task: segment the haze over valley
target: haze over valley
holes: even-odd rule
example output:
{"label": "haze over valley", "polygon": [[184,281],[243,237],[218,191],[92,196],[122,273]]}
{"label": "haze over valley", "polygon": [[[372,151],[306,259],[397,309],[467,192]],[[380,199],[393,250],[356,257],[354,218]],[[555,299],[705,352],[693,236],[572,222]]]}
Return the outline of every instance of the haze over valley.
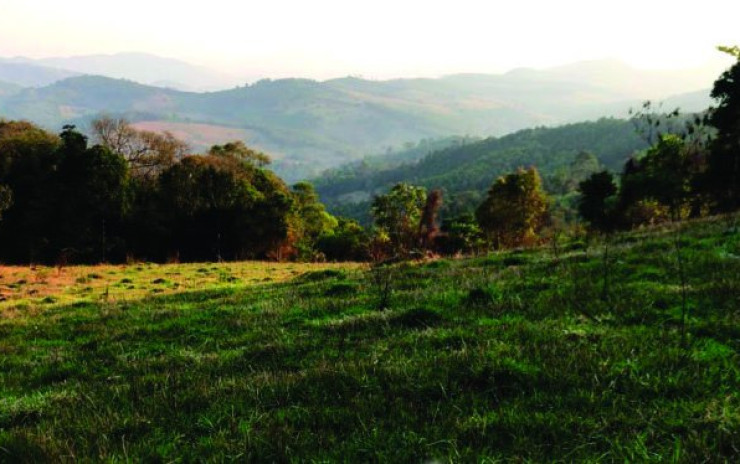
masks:
{"label": "haze over valley", "polygon": [[[433,78],[370,80],[355,77],[315,80],[302,78],[266,79],[231,87],[235,79],[186,62],[144,54],[121,54],[39,59],[0,59],[0,113],[6,117],[31,120],[53,131],[65,124],[76,124],[85,131],[91,119],[103,114],[126,117],[141,128],[175,133],[199,152],[222,141],[225,134],[271,154],[276,172],[292,181],[317,175],[323,170],[361,158],[399,149],[403,144],[456,135],[480,137],[499,136],[530,127],[588,120],[611,116],[626,117],[629,109],[639,106],[643,100],[665,101],[665,107],[680,107],[683,112],[700,111],[710,106],[709,91],[717,65],[687,70],[639,70],[617,60],[591,60],[545,69],[520,68],[501,74],[456,74]],[[219,89],[209,92],[184,89]]]}

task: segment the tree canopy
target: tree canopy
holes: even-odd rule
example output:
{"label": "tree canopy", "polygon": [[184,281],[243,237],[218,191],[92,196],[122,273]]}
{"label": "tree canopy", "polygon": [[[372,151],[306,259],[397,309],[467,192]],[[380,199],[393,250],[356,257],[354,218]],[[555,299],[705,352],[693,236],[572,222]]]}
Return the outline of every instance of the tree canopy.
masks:
{"label": "tree canopy", "polygon": [[387,194],[375,196],[372,206],[372,214],[375,220],[375,224],[381,234],[386,235],[390,242],[393,253],[397,255],[405,255],[412,251],[416,245],[417,234],[426,198],[426,189],[405,183],[398,183]]}
{"label": "tree canopy", "polygon": [[533,244],[537,239],[537,234],[544,225],[547,217],[547,201],[541,186],[541,180],[538,172],[533,166],[498,178],[489,189],[487,199],[476,209],[476,218],[481,228],[497,248],[510,247]]}
{"label": "tree canopy", "polygon": [[131,259],[163,260],[180,259],[189,261],[255,258],[289,259],[298,257],[296,250],[301,247],[315,251],[319,239],[337,226],[337,221],[324,210],[310,184],[299,184],[292,192],[280,178],[264,167],[269,158],[238,141],[213,147],[207,154],[185,154],[185,145],[171,136],[138,131],[123,119],[101,118],[94,123],[96,145],[88,146],[88,139],[73,126],[65,126],[59,136],[48,133],[30,123],[0,120],[0,260],[12,262],[89,262]]}
{"label": "tree canopy", "polygon": [[[710,112],[709,123],[717,129],[717,135],[712,145],[709,163],[709,183],[718,203],[718,208],[723,211],[737,210],[740,206],[740,55],[734,54],[739,60],[721,75],[714,85],[711,95],[717,102],[717,106]],[[737,51],[737,47],[731,49]]]}

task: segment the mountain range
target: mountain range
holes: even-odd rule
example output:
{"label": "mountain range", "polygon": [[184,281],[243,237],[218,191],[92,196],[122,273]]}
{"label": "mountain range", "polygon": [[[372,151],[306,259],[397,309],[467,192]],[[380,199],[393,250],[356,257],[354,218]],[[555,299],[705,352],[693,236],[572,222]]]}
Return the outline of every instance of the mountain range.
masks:
{"label": "mountain range", "polygon": [[628,108],[638,106],[645,99],[666,100],[666,107],[679,106],[685,111],[700,111],[710,105],[709,88],[719,72],[655,71],[637,70],[615,60],[590,61],[545,70],[519,69],[498,75],[468,74],[432,78],[377,81],[350,77],[320,81],[305,79],[261,80],[251,84],[210,92],[183,91],[172,88],[202,87],[217,81],[218,73],[178,61],[140,54],[31,60],[20,58],[0,60],[0,117],[28,119],[55,131],[67,122],[85,128],[90,119],[102,113],[125,116],[143,128],[170,131],[184,137],[197,150],[225,141],[224,136],[242,139],[248,144],[272,154],[275,160],[274,169],[290,181],[311,176],[322,170],[422,139],[456,135],[499,136],[529,127],[560,124],[609,116],[626,116]]}
{"label": "mountain range", "polygon": [[24,86],[46,86],[64,78],[80,75],[92,75],[131,80],[142,84],[188,91],[203,91],[220,90],[232,87],[247,81],[249,76],[239,77],[218,72],[203,66],[194,65],[180,60],[143,53],[119,53],[108,55],[89,55],[32,59],[24,57],[0,58],[0,80]]}

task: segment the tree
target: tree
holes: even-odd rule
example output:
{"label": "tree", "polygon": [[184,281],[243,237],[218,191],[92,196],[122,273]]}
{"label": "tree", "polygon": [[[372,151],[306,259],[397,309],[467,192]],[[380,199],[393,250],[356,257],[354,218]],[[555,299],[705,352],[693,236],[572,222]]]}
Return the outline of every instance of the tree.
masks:
{"label": "tree", "polygon": [[609,171],[602,171],[593,174],[587,179],[579,183],[580,198],[578,204],[578,210],[580,215],[591,224],[592,228],[604,232],[611,232],[616,226],[616,221],[614,208],[618,189],[613,176]]}
{"label": "tree", "polygon": [[125,118],[115,118],[108,116],[102,116],[92,121],[92,129],[95,141],[115,153],[121,156],[128,162],[131,175],[136,179],[151,179],[184,157],[190,149],[188,145],[167,131],[160,133],[136,129]]}
{"label": "tree", "polygon": [[711,95],[717,102],[717,106],[710,112],[709,123],[717,129],[717,135],[711,146],[708,171],[708,184],[717,203],[717,208],[721,211],[731,211],[740,208],[740,54],[738,47],[722,47],[724,51],[736,57],[738,61],[721,75],[714,85]]}
{"label": "tree", "polygon": [[48,213],[56,232],[51,237],[51,253],[57,255],[64,250],[72,250],[75,260],[87,262],[105,261],[118,243],[115,239],[120,231],[126,201],[128,173],[127,164],[123,157],[100,145],[87,148],[87,139],[72,126],[65,126],[60,136],[62,143],[59,149],[59,160],[57,170],[53,179],[53,209]]}
{"label": "tree", "polygon": [[272,160],[268,155],[250,148],[245,145],[243,141],[235,141],[220,145],[215,145],[210,148],[208,154],[212,156],[230,156],[250,165],[261,168],[270,164]]}
{"label": "tree", "polygon": [[[656,144],[647,151],[643,157],[636,160],[630,160],[625,167],[619,199],[619,210],[629,225],[637,225],[644,219],[645,206],[655,202],[666,210],[671,219],[676,220],[688,215],[691,210],[691,203],[695,192],[693,188],[694,181],[700,173],[701,164],[697,165],[688,144],[681,136],[670,134],[661,134]],[[660,207],[654,212],[660,215]]]}
{"label": "tree", "polygon": [[434,242],[439,233],[439,227],[437,223],[437,218],[439,210],[442,204],[442,193],[440,189],[435,189],[428,194],[426,200],[421,216],[418,233],[420,245],[423,249],[431,250],[434,246]]}
{"label": "tree", "polygon": [[368,253],[369,238],[367,232],[356,221],[343,218],[338,218],[338,223],[336,227],[331,230],[324,232],[317,240],[316,248],[330,261],[365,261],[369,258]]}
{"label": "tree", "polygon": [[319,237],[328,233],[338,226],[337,218],[326,212],[324,205],[319,200],[318,195],[311,184],[307,182],[299,182],[293,186],[294,214],[292,222],[295,239],[295,245],[300,259],[311,260],[316,258],[316,243]]}
{"label": "tree", "polygon": [[539,230],[544,226],[547,216],[547,201],[541,186],[541,180],[538,172],[533,166],[526,170],[520,169],[515,173],[498,178],[489,190],[487,198],[476,210],[476,218],[481,228],[496,248],[512,247],[531,244],[536,241]]}
{"label": "tree", "polygon": [[476,252],[485,248],[485,241],[484,236],[473,214],[467,213],[450,220],[443,221],[442,232],[438,241],[441,252],[448,255],[453,255],[457,253],[467,253]]}
{"label": "tree", "polygon": [[38,253],[53,230],[49,220],[49,213],[53,211],[51,204],[54,196],[51,191],[52,181],[57,169],[60,138],[28,122],[0,120],[0,188],[3,192],[0,200],[3,220],[0,226],[0,260],[11,262],[25,262],[38,259]]}
{"label": "tree", "polygon": [[616,212],[616,195],[618,190],[612,174],[606,170],[594,174],[579,184],[579,190],[581,194],[578,205],[579,214],[590,223],[591,229],[605,233],[603,261],[603,276],[602,299],[607,300],[609,293],[609,280],[610,273],[609,250],[610,235],[617,227]]}
{"label": "tree", "polygon": [[167,228],[173,236],[171,252],[186,260],[240,259],[265,256],[280,249],[288,237],[292,197],[284,183],[271,172],[247,165],[230,156],[197,155],[187,157],[161,174],[158,181],[163,209],[169,216]]}
{"label": "tree", "polygon": [[418,187],[405,183],[398,183],[387,194],[376,196],[373,200],[371,209],[375,224],[381,234],[388,237],[392,253],[399,256],[406,256],[413,250],[417,242],[418,228],[426,198],[426,190],[422,187]]}

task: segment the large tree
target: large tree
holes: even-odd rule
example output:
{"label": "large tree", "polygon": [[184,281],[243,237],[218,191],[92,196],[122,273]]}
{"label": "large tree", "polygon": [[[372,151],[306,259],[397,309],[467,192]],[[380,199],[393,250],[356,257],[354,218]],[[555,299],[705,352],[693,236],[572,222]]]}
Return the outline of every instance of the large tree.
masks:
{"label": "large tree", "polygon": [[53,222],[51,227],[56,232],[50,235],[52,248],[50,252],[56,254],[69,254],[76,261],[94,262],[107,260],[111,252],[117,252],[120,259],[124,256],[119,240],[127,196],[128,176],[128,168],[125,158],[100,145],[87,148],[87,139],[72,126],[66,126],[61,134],[62,144],[59,150],[57,170],[53,178],[52,187],[53,196],[50,200],[54,208],[47,214]]}
{"label": "large tree", "polygon": [[327,235],[339,225],[337,219],[326,211],[324,205],[319,201],[319,197],[312,184],[305,182],[299,182],[293,186],[292,192],[294,208],[292,221],[292,230],[299,259],[310,260],[318,257],[316,247],[319,236]]}
{"label": "large tree", "polygon": [[270,156],[247,146],[241,141],[234,141],[221,145],[215,145],[210,148],[208,154],[214,156],[226,156],[238,159],[245,163],[249,164],[256,167],[264,167],[268,165],[272,162]]}
{"label": "large tree", "polygon": [[587,179],[579,183],[579,188],[580,196],[578,204],[578,209],[579,213],[590,225],[594,229],[603,232],[610,232],[616,227],[615,208],[616,197],[618,189],[613,176],[609,171],[602,171],[593,174]]}
{"label": "large tree", "polygon": [[547,200],[541,186],[541,180],[538,172],[533,166],[528,169],[520,169],[514,173],[498,178],[490,188],[486,200],[476,209],[476,218],[481,228],[496,248],[512,247],[531,244],[536,241],[539,230],[544,226],[547,216]]}
{"label": "large tree", "polygon": [[166,131],[162,133],[136,129],[126,118],[116,118],[108,116],[102,116],[92,121],[92,130],[95,142],[109,149],[114,153],[120,155],[128,162],[130,171],[134,179],[152,179],[186,155],[190,148],[186,143],[178,139],[172,134]]}
{"label": "large tree", "polygon": [[12,262],[25,262],[38,259],[39,251],[47,240],[48,234],[54,230],[49,227],[48,215],[53,209],[49,203],[54,197],[51,191],[52,181],[57,169],[58,161],[57,151],[60,144],[60,138],[28,122],[0,120],[0,184],[3,221],[0,225],[0,260]]}
{"label": "large tree", "polygon": [[167,229],[172,232],[171,251],[186,260],[238,259],[266,256],[279,249],[288,236],[292,199],[289,190],[279,178],[269,171],[257,168],[231,156],[188,156],[164,172],[158,180],[164,209],[168,214],[170,223]]}
{"label": "large tree", "polygon": [[398,183],[387,194],[376,196],[372,203],[372,213],[376,226],[381,234],[387,236],[390,242],[392,253],[401,256],[408,254],[416,247],[417,243],[419,226],[422,215],[422,211],[426,201],[426,191],[423,187],[419,187],[404,183]]}
{"label": "large tree", "polygon": [[714,85],[711,95],[717,102],[717,106],[710,113],[709,121],[717,130],[717,135],[712,145],[709,163],[708,184],[717,202],[718,209],[722,211],[728,211],[740,208],[740,54],[737,47],[724,47],[723,51],[729,52],[739,60],[721,75]]}

